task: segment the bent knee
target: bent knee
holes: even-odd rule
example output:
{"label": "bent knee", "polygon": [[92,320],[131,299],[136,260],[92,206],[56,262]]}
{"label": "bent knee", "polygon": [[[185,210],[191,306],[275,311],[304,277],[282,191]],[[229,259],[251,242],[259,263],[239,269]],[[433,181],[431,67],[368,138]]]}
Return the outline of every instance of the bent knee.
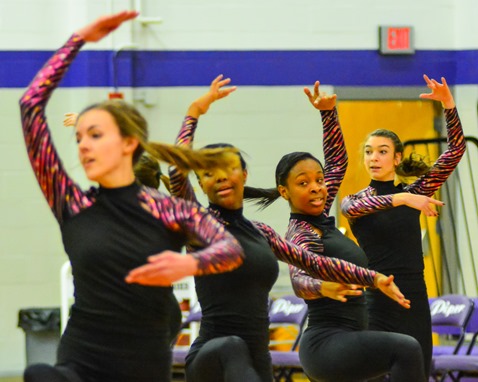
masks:
{"label": "bent knee", "polygon": [[237,336],[226,336],[228,337],[223,337],[219,340],[223,340],[221,342],[221,347],[223,350],[238,351],[248,350],[248,348],[246,342],[241,338]]}
{"label": "bent knee", "polygon": [[404,334],[402,338],[401,338],[399,346],[396,347],[396,350],[400,353],[399,356],[404,359],[414,362],[418,362],[423,363],[423,354],[421,346],[419,342],[413,337]]}

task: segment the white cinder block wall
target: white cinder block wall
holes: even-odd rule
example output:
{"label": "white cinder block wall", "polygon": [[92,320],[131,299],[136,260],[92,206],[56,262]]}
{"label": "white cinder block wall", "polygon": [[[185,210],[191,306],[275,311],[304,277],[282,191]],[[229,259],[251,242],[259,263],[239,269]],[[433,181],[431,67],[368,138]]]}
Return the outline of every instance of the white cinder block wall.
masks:
{"label": "white cinder block wall", "polygon": [[[249,0],[173,0],[167,1],[143,0],[140,4],[146,17],[161,16],[163,24],[142,26],[137,23],[126,25],[99,44],[89,44],[84,49],[113,50],[133,42],[142,50],[345,50],[376,49],[378,45],[378,25],[414,25],[417,50],[478,50],[478,3],[474,0],[404,0],[399,2],[388,0],[345,0],[333,2],[322,0],[264,0],[260,2]],[[0,91],[0,124],[2,130],[0,144],[0,375],[20,375],[25,365],[25,340],[23,332],[16,328],[18,310],[28,307],[59,306],[59,269],[65,259],[58,227],[35,181],[26,156],[20,125],[18,101],[24,89],[3,87]],[[321,140],[320,115],[308,105],[300,86],[275,86],[271,87],[243,86],[229,98],[213,106],[208,115],[201,120],[196,139],[197,146],[218,141],[232,142],[245,151],[250,167],[249,185],[273,186],[275,164],[284,153],[297,150],[311,151],[321,156]],[[137,1],[117,0],[0,0],[0,51],[19,51],[56,50],[74,30],[100,15],[138,5]],[[147,96],[150,107],[139,101],[138,106],[151,123],[152,138],[173,143],[187,105],[207,89],[199,87],[161,88],[123,89],[127,99],[132,100]],[[86,187],[87,183],[76,159],[76,147],[72,132],[62,127],[62,113],[78,110],[92,102],[106,98],[109,88],[61,88],[55,92],[48,109],[48,116],[56,145],[71,175]],[[476,136],[478,87],[475,83],[454,87],[456,99],[466,133]],[[247,215],[269,223],[282,234],[287,224],[288,208],[283,202],[260,214],[247,207]],[[288,287],[286,272],[279,283]],[[311,73],[311,81],[319,79],[320,73]],[[327,84],[326,90],[331,91],[334,84]]]}

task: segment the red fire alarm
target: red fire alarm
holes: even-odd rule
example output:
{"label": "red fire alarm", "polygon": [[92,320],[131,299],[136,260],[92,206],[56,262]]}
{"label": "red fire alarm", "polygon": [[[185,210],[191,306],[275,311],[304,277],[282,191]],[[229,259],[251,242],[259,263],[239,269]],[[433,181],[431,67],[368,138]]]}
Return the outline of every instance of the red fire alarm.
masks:
{"label": "red fire alarm", "polygon": [[415,52],[414,45],[414,39],[413,28],[409,26],[379,26],[379,37],[380,53],[390,55],[408,54],[412,54]]}

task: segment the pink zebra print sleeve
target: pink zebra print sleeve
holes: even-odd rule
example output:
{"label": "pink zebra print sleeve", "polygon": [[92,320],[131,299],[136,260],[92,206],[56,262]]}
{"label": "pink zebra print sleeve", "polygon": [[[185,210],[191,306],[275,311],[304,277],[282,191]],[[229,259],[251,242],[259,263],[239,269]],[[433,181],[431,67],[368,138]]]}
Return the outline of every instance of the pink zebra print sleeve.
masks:
{"label": "pink zebra print sleeve", "polygon": [[91,205],[91,201],[68,176],[53,145],[45,113],[47,103],[52,93],[68,69],[71,63],[78,53],[84,42],[78,35],[73,35],[47,62],[35,77],[20,100],[21,118],[24,136],[29,159],[38,182],[43,193],[54,215],[61,225],[65,217],[75,214],[87,206]]}
{"label": "pink zebra print sleeve", "polygon": [[[187,176],[186,176],[174,166],[169,166],[170,187],[170,191],[172,195],[183,198],[183,199],[196,201],[197,200],[192,186]],[[198,120],[192,117],[186,116],[183,121],[181,129],[176,140],[176,145],[181,146],[191,147],[194,139],[194,134],[197,126]]]}
{"label": "pink zebra print sleeve", "polygon": [[324,166],[324,176],[328,194],[324,211],[328,214],[345,175],[348,163],[348,158],[344,140],[336,108],[329,111],[321,111],[323,127],[323,147],[325,163]]}
{"label": "pink zebra print sleeve", "polygon": [[343,283],[350,283],[370,287],[374,287],[374,279],[376,272],[360,267],[345,261],[320,255],[305,249],[293,243],[282,238],[270,227],[263,223],[255,222],[253,223],[263,234],[268,241],[277,258],[282,261],[295,266],[306,271],[311,276],[326,281],[333,281]]}
{"label": "pink zebra print sleeve", "polygon": [[182,231],[204,249],[188,253],[198,260],[198,269],[196,276],[227,272],[239,267],[243,262],[243,250],[239,243],[206,209],[195,202],[173,197],[169,197],[156,190],[146,187],[142,187],[140,199],[148,208],[153,216],[161,221],[171,230],[177,232]]}

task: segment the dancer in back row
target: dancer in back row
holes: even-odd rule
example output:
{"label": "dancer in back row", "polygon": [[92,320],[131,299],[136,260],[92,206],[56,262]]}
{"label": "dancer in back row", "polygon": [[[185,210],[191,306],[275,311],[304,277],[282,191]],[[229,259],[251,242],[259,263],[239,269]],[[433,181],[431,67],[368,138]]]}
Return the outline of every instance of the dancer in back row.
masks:
{"label": "dancer in back row", "polygon": [[[436,205],[442,206],[442,202],[432,199],[433,195],[453,172],[465,152],[466,146],[461,124],[452,94],[444,78],[439,82],[424,75],[425,80],[432,93],[421,94],[419,98],[441,101],[446,119],[448,142],[448,148],[430,168],[418,155],[412,154],[407,158],[403,157],[404,145],[393,131],[381,129],[370,133],[365,142],[363,149],[365,167],[371,178],[369,186],[356,194],[347,196],[342,202],[342,212],[348,219],[352,231],[368,258],[370,267],[379,271],[394,274],[395,280],[402,290],[413,303],[409,311],[389,302],[380,295],[371,290],[366,293],[369,312],[369,325],[371,329],[408,334],[417,339],[421,345],[424,356],[425,373],[429,374],[432,355],[432,341],[431,320],[427,292],[424,277],[424,266],[420,220],[421,211],[427,216],[437,216]],[[411,184],[396,183],[396,175],[408,177],[412,176],[419,177]]]}

